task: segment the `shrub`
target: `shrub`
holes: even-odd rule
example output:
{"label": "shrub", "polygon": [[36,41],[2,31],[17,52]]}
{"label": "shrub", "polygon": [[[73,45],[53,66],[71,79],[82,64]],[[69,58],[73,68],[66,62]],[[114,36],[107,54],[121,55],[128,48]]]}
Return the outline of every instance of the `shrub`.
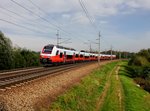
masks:
{"label": "shrub", "polygon": [[140,77],[134,79],[136,82],[138,84],[145,90],[149,92],[150,92],[150,79],[146,79],[146,80],[142,78],[138,78]]}
{"label": "shrub", "polygon": [[139,66],[143,66],[149,64],[148,60],[143,56],[136,56],[134,60],[133,61],[133,65]]}
{"label": "shrub", "polygon": [[40,65],[39,60],[39,53],[34,52],[26,49],[17,48],[13,48],[12,43],[10,39],[6,38],[2,32],[0,32],[0,70],[10,69],[15,68],[21,68],[25,67],[38,66]]}

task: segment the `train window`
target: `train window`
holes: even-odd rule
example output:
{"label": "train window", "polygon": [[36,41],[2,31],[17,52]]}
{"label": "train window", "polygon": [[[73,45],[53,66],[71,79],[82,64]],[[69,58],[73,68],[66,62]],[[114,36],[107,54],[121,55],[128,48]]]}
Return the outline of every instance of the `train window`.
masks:
{"label": "train window", "polygon": [[60,56],[61,59],[63,55],[63,54],[61,51]]}
{"label": "train window", "polygon": [[53,50],[53,46],[45,46],[42,52],[45,53],[51,54],[52,50]]}
{"label": "train window", "polygon": [[75,56],[76,58],[80,56],[78,55],[77,53]]}
{"label": "train window", "polygon": [[66,56],[66,51],[64,51],[64,56]]}
{"label": "train window", "polygon": [[67,59],[72,59],[74,57],[71,55],[67,55]]}
{"label": "train window", "polygon": [[80,55],[80,58],[83,58],[83,55]]}
{"label": "train window", "polygon": [[89,58],[89,56],[85,56],[85,58]]}
{"label": "train window", "polygon": [[60,54],[59,53],[59,51],[57,49],[56,55]]}

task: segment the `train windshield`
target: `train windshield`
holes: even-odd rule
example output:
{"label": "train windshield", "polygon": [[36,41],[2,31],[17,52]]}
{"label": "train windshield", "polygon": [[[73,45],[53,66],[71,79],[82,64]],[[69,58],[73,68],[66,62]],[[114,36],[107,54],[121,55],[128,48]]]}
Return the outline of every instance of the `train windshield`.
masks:
{"label": "train windshield", "polygon": [[53,46],[45,46],[42,52],[44,53],[51,54],[52,50],[53,50]]}

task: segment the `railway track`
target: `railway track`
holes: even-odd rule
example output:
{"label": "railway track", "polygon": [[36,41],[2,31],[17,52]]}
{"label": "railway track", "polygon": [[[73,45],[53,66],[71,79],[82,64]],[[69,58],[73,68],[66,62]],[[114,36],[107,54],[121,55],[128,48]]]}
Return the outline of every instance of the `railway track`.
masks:
{"label": "railway track", "polygon": [[94,62],[88,62],[84,63],[76,64],[71,64],[63,65],[55,67],[49,67],[45,68],[43,67],[33,68],[25,70],[26,69],[22,70],[14,71],[10,72],[6,72],[0,73],[0,89],[3,89],[7,87],[14,86],[18,84],[30,81],[40,77],[48,75],[55,76],[64,72],[75,69],[75,68],[79,68],[88,64],[92,64]]}

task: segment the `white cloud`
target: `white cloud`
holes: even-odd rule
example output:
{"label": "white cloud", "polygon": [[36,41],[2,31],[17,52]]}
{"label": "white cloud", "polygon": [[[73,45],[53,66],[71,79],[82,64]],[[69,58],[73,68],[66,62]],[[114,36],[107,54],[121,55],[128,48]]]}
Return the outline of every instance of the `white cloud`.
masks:
{"label": "white cloud", "polygon": [[62,18],[66,19],[70,19],[71,15],[69,14],[62,14]]}
{"label": "white cloud", "polygon": [[134,8],[141,8],[149,10],[150,8],[150,0],[128,0],[126,4],[131,7]]}
{"label": "white cloud", "polygon": [[107,24],[108,22],[109,21],[102,20],[101,19],[100,24]]}
{"label": "white cloud", "polygon": [[82,24],[83,25],[84,24],[88,24],[89,22],[88,18],[84,15],[82,13],[78,13],[74,15],[72,19],[72,22]]}

